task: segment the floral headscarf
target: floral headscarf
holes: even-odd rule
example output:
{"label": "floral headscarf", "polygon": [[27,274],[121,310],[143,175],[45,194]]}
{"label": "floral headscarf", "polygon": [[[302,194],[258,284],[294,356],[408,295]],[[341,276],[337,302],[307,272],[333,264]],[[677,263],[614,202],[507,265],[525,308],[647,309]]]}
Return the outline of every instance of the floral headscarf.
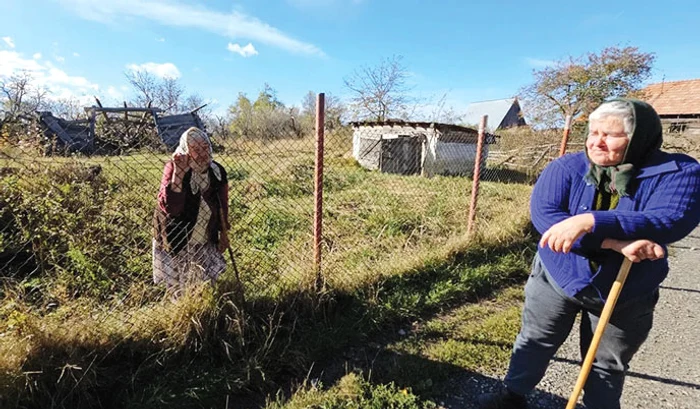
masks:
{"label": "floral headscarf", "polygon": [[211,142],[206,133],[198,128],[191,127],[183,132],[180,138],[179,143],[175,151],[176,154],[182,154],[189,155],[189,145],[197,143],[205,143],[208,148],[209,154],[209,162],[202,164],[194,161],[190,161],[190,166],[192,170],[192,175],[190,181],[190,186],[193,194],[196,194],[207,189],[209,185],[209,169],[220,182],[222,178],[219,167],[214,164],[213,159],[213,150]]}

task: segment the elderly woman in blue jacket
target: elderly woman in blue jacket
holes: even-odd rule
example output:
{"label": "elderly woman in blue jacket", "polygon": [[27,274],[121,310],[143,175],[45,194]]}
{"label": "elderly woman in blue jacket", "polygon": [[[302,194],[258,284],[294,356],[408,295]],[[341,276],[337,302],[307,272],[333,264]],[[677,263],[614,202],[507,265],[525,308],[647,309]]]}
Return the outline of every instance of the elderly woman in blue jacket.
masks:
{"label": "elderly woman in blue jacket", "polygon": [[589,129],[585,152],[567,155],[551,163],[539,177],[531,196],[531,216],[534,226],[542,235],[526,287],[521,329],[516,339],[504,388],[498,392],[480,396],[479,403],[482,409],[526,409],[526,396],[541,380],[552,357],[569,335],[577,314],[581,311],[580,348],[584,357],[604,304],[625,256],[634,263],[602,340],[590,375],[584,388],[584,404],[590,409],[619,409],[624,379],[630,361],[647,337],[652,326],[654,309],[659,297],[659,286],[669,272],[666,245],[687,236],[700,222],[700,164],[685,154],[671,154],[661,151],[662,128],[659,116],[649,104],[631,99],[617,99],[602,104],[589,117]]}

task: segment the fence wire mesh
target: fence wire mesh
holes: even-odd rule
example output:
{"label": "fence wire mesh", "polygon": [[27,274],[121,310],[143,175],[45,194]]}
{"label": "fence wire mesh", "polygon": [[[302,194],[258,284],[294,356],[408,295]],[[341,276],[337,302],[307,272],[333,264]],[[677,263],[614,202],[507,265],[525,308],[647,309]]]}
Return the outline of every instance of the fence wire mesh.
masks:
{"label": "fence wire mesh", "polygon": [[[101,109],[89,108],[87,120],[65,121],[45,111],[3,126],[0,142],[0,266],[3,330],[13,334],[3,346],[28,344],[11,341],[31,332],[33,351],[54,344],[48,338],[85,339],[110,339],[109,347],[132,339],[147,340],[150,350],[167,349],[184,331],[172,330],[173,316],[187,316],[176,308],[190,308],[173,300],[193,282],[241,290],[247,300],[279,300],[284,294],[318,289],[318,277],[327,288],[348,292],[377,280],[444,260],[469,243],[470,206],[477,203],[474,231],[498,241],[519,233],[527,218],[529,188],[539,170],[559,153],[558,134],[538,141],[531,136],[484,133],[480,144],[477,129],[453,125],[416,122],[326,122],[323,142],[323,172],[317,171],[318,139],[308,122],[303,128],[282,119],[207,130],[194,112],[169,116],[149,108],[138,110]],[[173,177],[180,165],[173,158],[182,133],[193,127],[205,130],[210,137],[214,169],[196,177],[193,170]],[[322,235],[315,236],[314,223],[317,198],[322,199]],[[21,327],[28,316],[37,317],[41,330]],[[230,250],[221,245],[221,227],[226,227]],[[56,370],[57,381],[70,382],[63,367]],[[79,382],[64,390],[64,399],[74,395]],[[191,157],[209,149],[191,145]],[[94,364],[99,367],[110,353],[102,353]],[[322,180],[322,195],[317,197],[314,185]],[[314,248],[318,242],[322,256],[319,266]],[[44,375],[38,373],[26,375],[27,383]],[[478,202],[474,202],[473,188],[478,187]]]}
{"label": "fence wire mesh", "polygon": [[[162,181],[182,133],[190,127],[205,128],[195,113],[163,116],[153,109],[119,112],[93,110],[91,119],[68,122],[44,112],[4,129],[0,179],[0,270],[4,277],[27,284],[37,277],[52,277],[54,285],[69,294],[105,297],[128,293],[131,285],[145,286],[158,277],[158,269],[174,261],[162,259],[153,248],[155,209],[168,207],[165,198],[170,180]],[[324,147],[323,196],[322,277],[336,287],[353,286],[360,280],[405,268],[440,246],[466,234],[479,137],[477,130],[454,125],[414,122],[360,122],[326,128]],[[230,251],[215,257],[203,257],[204,278],[217,277],[225,262],[231,275],[233,259],[247,292],[273,296],[284,290],[310,286],[316,275],[313,229],[316,137],[312,134],[299,134],[282,123],[270,129],[257,129],[254,135],[212,134],[213,160],[223,168],[227,195],[198,201],[204,205],[190,210],[190,223],[208,231],[189,232],[191,245],[219,241],[215,231],[219,206],[227,207]],[[560,152],[556,134],[549,141],[528,147],[486,132],[481,145],[480,184],[488,202],[490,195],[489,183],[532,183],[537,173]],[[482,222],[497,217],[499,203],[488,203],[477,212]],[[190,177],[183,191],[197,190]],[[195,223],[200,212],[213,221]],[[208,175],[216,186],[218,172]],[[569,149],[582,147],[574,142]]]}

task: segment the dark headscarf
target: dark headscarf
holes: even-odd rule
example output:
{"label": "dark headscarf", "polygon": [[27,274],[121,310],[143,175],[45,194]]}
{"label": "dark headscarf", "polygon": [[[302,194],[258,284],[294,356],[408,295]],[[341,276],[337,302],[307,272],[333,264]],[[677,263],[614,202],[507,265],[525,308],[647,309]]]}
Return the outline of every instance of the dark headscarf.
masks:
{"label": "dark headscarf", "polygon": [[629,105],[632,109],[633,117],[633,127],[623,159],[620,164],[611,166],[599,166],[591,161],[586,148],[586,153],[590,163],[589,172],[585,175],[586,180],[596,185],[599,190],[603,189],[612,194],[616,193],[622,196],[628,196],[631,183],[638,170],[662,145],[662,127],[660,119],[653,107],[647,103],[636,99],[618,98],[607,102],[621,101]]}

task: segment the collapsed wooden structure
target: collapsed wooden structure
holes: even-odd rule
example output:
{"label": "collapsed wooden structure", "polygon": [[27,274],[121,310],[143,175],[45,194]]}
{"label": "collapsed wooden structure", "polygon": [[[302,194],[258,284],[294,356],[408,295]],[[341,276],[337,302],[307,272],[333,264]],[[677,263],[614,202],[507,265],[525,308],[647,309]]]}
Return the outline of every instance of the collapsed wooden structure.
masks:
{"label": "collapsed wooden structure", "polygon": [[128,149],[148,147],[155,148],[161,147],[171,152],[177,146],[181,133],[192,126],[206,131],[203,121],[197,113],[204,105],[188,112],[175,114],[165,114],[162,109],[155,107],[129,107],[125,102],[123,107],[103,107],[99,99],[95,98],[97,105],[84,108],[88,119],[68,120],[54,116],[51,112],[45,111],[37,112],[36,118],[40,133],[51,145],[50,151],[71,153],[76,152],[88,154],[121,152]]}

